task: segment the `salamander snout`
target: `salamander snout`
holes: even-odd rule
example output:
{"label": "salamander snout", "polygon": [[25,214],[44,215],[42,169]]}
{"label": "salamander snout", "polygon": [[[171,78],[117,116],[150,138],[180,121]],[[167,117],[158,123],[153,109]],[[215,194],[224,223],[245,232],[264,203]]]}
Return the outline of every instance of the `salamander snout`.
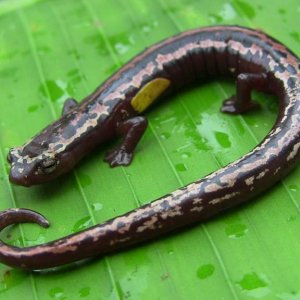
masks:
{"label": "salamander snout", "polygon": [[18,161],[20,158],[19,154],[18,149],[14,148],[11,148],[7,156],[7,160],[9,163],[11,167],[9,178],[10,182],[11,182],[18,185],[27,186],[27,187],[31,185],[26,174],[26,170],[24,169],[28,166],[24,166],[24,164],[20,164]]}
{"label": "salamander snout", "polygon": [[31,186],[29,179],[28,181],[28,176],[22,174],[22,170],[15,167],[12,167],[10,172],[9,177],[10,182],[15,184],[20,185],[27,187]]}

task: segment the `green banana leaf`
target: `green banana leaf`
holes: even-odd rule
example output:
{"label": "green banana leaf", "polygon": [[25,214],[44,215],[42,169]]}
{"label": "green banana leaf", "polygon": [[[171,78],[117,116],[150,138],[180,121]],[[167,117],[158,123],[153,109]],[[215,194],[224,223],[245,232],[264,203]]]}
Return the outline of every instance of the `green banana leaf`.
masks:
{"label": "green banana leaf", "polygon": [[[261,104],[261,110],[242,116],[228,116],[219,112],[220,102],[234,93],[234,82],[220,80],[204,84],[176,95],[169,101],[161,103],[147,113],[150,125],[137,149],[133,163],[128,167],[110,168],[103,161],[104,153],[113,145],[108,145],[96,151],[79,164],[74,171],[51,183],[29,188],[9,184],[6,157],[9,148],[23,143],[60,115],[63,102],[69,96],[81,100],[116,70],[132,57],[155,42],[187,29],[216,24],[238,24],[263,30],[280,40],[300,56],[300,3],[296,0],[279,1],[239,0],[72,0],[1,0],[0,6],[0,209],[23,207],[33,209],[45,215],[51,221],[51,228],[45,229],[33,224],[22,224],[5,229],[1,234],[1,239],[14,246],[31,246],[65,236],[126,212],[199,178],[242,156],[259,143],[271,128],[277,113],[276,98],[262,94],[253,94]],[[299,216],[300,190],[299,184],[300,168],[296,170],[270,190],[249,203],[204,223],[113,255],[98,258],[58,269],[41,272],[27,272],[0,265],[0,299],[131,299],[135,300],[178,299],[268,299],[291,300],[300,299],[300,220]]]}

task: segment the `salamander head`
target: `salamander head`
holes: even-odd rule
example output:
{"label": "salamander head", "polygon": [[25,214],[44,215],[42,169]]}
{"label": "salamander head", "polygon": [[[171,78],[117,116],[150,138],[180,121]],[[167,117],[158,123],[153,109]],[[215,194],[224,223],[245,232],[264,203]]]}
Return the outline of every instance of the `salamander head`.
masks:
{"label": "salamander head", "polygon": [[[101,101],[95,101],[91,104],[86,101],[86,105],[79,108],[72,109],[69,113],[65,114],[59,119],[51,124],[24,145],[20,147],[12,148],[8,155],[8,160],[11,166],[10,177],[11,182],[19,185],[28,186],[39,184],[52,180],[65,173],[69,172],[79,160],[95,146],[114,137],[114,130],[109,130],[111,127],[110,122],[115,122],[113,118],[108,118],[110,106],[104,105]],[[94,127],[97,127],[97,139],[95,139]],[[112,102],[112,107],[120,100]],[[106,123],[107,119],[112,121]]]}
{"label": "salamander head", "polygon": [[27,154],[26,148],[12,148],[9,153],[7,158],[11,166],[9,178],[12,183],[25,186],[29,186],[43,183],[54,179],[60,175],[68,171],[72,168],[71,165],[68,169],[69,162],[63,157],[67,155],[62,154],[59,155],[53,152],[44,152],[40,154],[35,156],[31,156]]}
{"label": "salamander head", "polygon": [[29,186],[40,183],[46,181],[46,176],[47,174],[47,179],[53,178],[52,174],[54,173],[58,166],[59,162],[54,155],[40,155],[37,157],[31,157],[27,155],[23,155],[22,148],[14,148],[10,150],[7,158],[10,164],[11,164],[11,168],[9,177],[11,182],[16,184],[25,186]]}
{"label": "salamander head", "polygon": [[76,162],[76,158],[74,156],[74,152],[68,151],[68,150],[58,131],[52,126],[50,126],[24,145],[20,147],[12,148],[9,153],[7,159],[11,166],[9,178],[12,183],[25,186],[29,186],[43,183],[54,179],[60,175],[69,171],[72,169]]}

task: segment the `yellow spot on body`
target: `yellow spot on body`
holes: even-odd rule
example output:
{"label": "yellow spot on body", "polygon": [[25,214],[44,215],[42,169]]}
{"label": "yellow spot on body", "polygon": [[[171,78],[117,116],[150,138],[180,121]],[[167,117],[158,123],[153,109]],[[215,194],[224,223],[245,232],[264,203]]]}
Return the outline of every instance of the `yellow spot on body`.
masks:
{"label": "yellow spot on body", "polygon": [[144,86],[141,89],[133,98],[131,102],[132,107],[138,112],[140,113],[147,109],[155,100],[158,97],[168,88],[170,84],[170,80],[163,78],[157,78],[149,82]]}

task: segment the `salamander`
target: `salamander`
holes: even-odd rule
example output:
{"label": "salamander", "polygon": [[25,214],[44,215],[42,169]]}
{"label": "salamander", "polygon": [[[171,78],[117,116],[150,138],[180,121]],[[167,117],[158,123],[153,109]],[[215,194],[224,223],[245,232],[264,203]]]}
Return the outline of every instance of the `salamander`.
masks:
{"label": "salamander", "polygon": [[[257,103],[250,98],[252,89],[273,94],[278,98],[278,116],[274,125],[263,141],[251,151],[236,161],[200,179],[127,213],[85,230],[41,245],[21,248],[0,242],[0,262],[14,267],[31,270],[54,267],[90,257],[107,254],[162,235],[179,228],[205,220],[234,206],[249,200],[268,188],[285,176],[296,164],[299,158],[300,140],[300,62],[296,55],[281,43],[261,31],[238,26],[212,26],[184,32],[149,47],[126,64],[80,103],[71,98],[66,100],[61,118],[50,125],[22,146],[11,149],[8,156],[8,160],[11,166],[10,179],[12,183],[27,186],[43,183],[70,171],[84,156],[96,147],[118,137],[122,138],[120,145],[106,155],[105,159],[111,166],[128,165],[132,159],[132,154],[147,126],[147,121],[143,113],[153,102],[163,98],[190,84],[209,78],[222,76],[235,78],[236,84],[236,94],[223,102],[221,110],[225,113],[234,114],[244,113],[257,107]],[[46,227],[50,224],[42,215],[28,209],[10,209],[0,213],[0,230],[11,224],[23,222],[34,222]]]}

